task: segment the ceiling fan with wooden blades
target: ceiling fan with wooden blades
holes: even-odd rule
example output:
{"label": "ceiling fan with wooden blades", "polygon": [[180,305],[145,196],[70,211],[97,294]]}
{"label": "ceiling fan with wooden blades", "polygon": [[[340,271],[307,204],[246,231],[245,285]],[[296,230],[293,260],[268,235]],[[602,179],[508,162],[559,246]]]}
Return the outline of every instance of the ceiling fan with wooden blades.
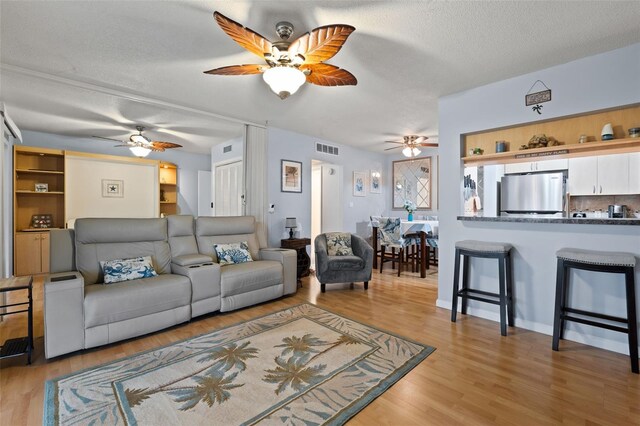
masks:
{"label": "ceiling fan with wooden blades", "polygon": [[116,139],[97,136],[92,136],[95,138],[118,142],[122,144],[115,146],[117,147],[128,147],[135,156],[139,157],[146,157],[151,151],[164,152],[166,149],[181,148],[181,145],[175,143],[160,141],[153,141],[141,133],[146,129],[142,126],[136,126],[137,134],[133,134],[130,136],[128,141],[124,141]]}
{"label": "ceiling fan with wooden blades", "polygon": [[276,24],[276,31],[281,39],[273,43],[251,29],[245,27],[216,11],[214,17],[221,29],[242,47],[264,59],[267,64],[232,65],[205,71],[206,74],[219,75],[239,75],[262,74],[264,80],[275,94],[284,99],[295,93],[304,82],[322,86],[334,86],[357,85],[357,79],[349,72],[336,66],[323,63],[338,53],[350,34],[356,29],[352,26],[339,24],[322,26],[304,34],[293,42],[288,41],[294,29],[291,23],[283,21]]}
{"label": "ceiling fan with wooden blades", "polygon": [[410,135],[406,136],[403,136],[403,141],[385,141],[385,143],[389,143],[401,145],[385,149],[385,151],[393,150],[394,149],[403,148],[402,153],[407,157],[414,157],[420,154],[422,152],[417,147],[436,147],[439,145],[436,143],[428,143],[425,141],[429,139],[429,136]]}

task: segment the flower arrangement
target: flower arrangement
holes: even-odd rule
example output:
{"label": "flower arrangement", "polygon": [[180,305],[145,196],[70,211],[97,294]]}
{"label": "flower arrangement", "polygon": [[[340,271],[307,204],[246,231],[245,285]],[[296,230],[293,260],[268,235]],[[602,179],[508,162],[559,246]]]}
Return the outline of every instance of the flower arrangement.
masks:
{"label": "flower arrangement", "polygon": [[405,200],[403,206],[403,207],[407,212],[411,214],[416,210],[416,204],[409,200]]}

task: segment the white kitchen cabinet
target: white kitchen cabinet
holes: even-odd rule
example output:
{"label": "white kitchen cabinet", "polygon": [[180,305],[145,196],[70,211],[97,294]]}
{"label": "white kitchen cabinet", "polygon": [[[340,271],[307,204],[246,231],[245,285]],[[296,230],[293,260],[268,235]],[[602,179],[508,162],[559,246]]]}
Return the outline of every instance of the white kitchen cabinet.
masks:
{"label": "white kitchen cabinet", "polygon": [[534,172],[550,171],[567,170],[568,166],[568,159],[555,159],[553,160],[545,160],[529,162],[505,164],[505,174],[510,174]]}
{"label": "white kitchen cabinet", "polygon": [[629,194],[640,194],[640,152],[629,154]]}
{"label": "white kitchen cabinet", "polygon": [[569,161],[568,182],[567,187],[568,192],[572,195],[595,195],[598,187],[598,157],[592,156],[594,157],[586,157],[570,158]]}
{"label": "white kitchen cabinet", "polygon": [[[638,173],[637,166],[630,166],[631,159],[631,154],[616,154],[610,155],[574,158],[569,159],[568,188],[568,192],[572,195],[613,195],[633,193],[630,185],[631,179],[631,168],[633,167],[634,173]],[[635,180],[639,180],[636,174]]]}
{"label": "white kitchen cabinet", "polygon": [[607,194],[611,195],[618,194],[629,194],[629,154],[615,154],[611,155],[598,156],[598,183],[597,194]]}

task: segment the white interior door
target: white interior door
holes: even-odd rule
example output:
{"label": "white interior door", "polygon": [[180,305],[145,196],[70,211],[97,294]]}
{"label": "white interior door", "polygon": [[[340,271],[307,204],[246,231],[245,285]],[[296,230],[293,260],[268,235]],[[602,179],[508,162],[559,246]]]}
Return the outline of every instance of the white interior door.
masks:
{"label": "white interior door", "polygon": [[322,187],[321,208],[322,212],[321,223],[321,229],[322,233],[331,232],[338,232],[343,231],[343,214],[342,191],[343,185],[342,174],[342,166],[338,166],[333,164],[322,164]]}
{"label": "white interior door", "polygon": [[243,214],[242,204],[243,184],[243,174],[242,161],[236,161],[234,162],[215,166],[215,195],[214,208],[216,216],[239,216]]}
{"label": "white interior door", "polygon": [[214,216],[212,185],[212,173],[209,171],[198,170],[198,216]]}

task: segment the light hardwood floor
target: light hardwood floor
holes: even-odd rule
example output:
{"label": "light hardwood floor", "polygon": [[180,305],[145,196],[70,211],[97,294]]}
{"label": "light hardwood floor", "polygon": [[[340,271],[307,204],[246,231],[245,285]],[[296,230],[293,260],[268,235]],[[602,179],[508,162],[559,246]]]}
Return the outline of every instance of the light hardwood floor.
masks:
{"label": "light hardwood floor", "polygon": [[[42,280],[35,280],[35,321],[36,349],[33,366],[26,366],[24,357],[0,361],[0,425],[41,424],[45,380],[126,356],[301,303],[309,302],[362,322],[406,336],[437,348],[435,352],[352,419],[349,424],[428,425],[513,424],[517,425],[584,424],[640,425],[640,376],[631,373],[629,360],[626,356],[563,340],[560,353],[551,351],[551,337],[519,328],[509,329],[509,337],[501,337],[498,323],[470,316],[460,317],[456,324],[450,323],[450,311],[434,307],[438,292],[436,274],[421,280],[416,274],[403,272],[399,279],[390,268],[381,274],[375,272],[367,292],[362,285],[328,285],[326,294],[321,293],[314,277],[303,279],[303,288],[294,296],[229,313],[212,315],[150,335],[45,361],[43,350]],[[24,334],[26,315],[15,315],[0,323],[0,340]]]}

